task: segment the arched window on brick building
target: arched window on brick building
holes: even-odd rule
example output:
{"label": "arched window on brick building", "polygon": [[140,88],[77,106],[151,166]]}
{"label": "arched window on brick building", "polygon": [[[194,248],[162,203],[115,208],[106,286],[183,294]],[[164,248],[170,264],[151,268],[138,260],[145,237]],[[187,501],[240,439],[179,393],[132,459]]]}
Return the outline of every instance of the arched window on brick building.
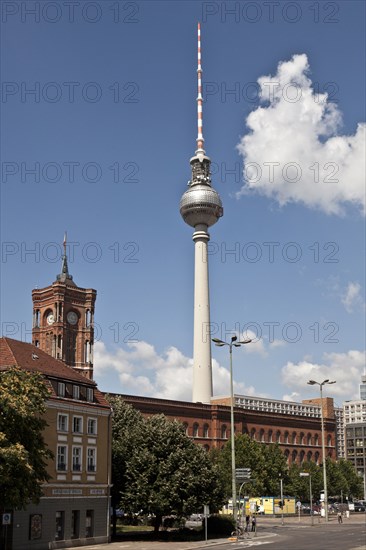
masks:
{"label": "arched window on brick building", "polygon": [[209,426],[208,424],[204,424],[203,431],[203,436],[204,438],[208,438],[209,436]]}
{"label": "arched window on brick building", "polygon": [[317,450],[314,455],[315,462],[318,466],[319,464],[320,453]]}
{"label": "arched window on brick building", "polygon": [[300,445],[304,445],[305,443],[305,437],[303,432],[301,432],[300,435]]}
{"label": "arched window on brick building", "polygon": [[256,440],[256,429],[254,428],[251,429],[250,437],[254,440]]}
{"label": "arched window on brick building", "polygon": [[312,451],[308,451],[307,456],[307,461],[309,461],[309,463],[312,459]]}
{"label": "arched window on brick building", "polygon": [[193,426],[193,437],[199,437],[199,427],[198,423],[194,423]]}
{"label": "arched window on brick building", "polygon": [[319,444],[319,435],[317,434],[315,434],[314,439],[314,445],[318,446]]}
{"label": "arched window on brick building", "polygon": [[284,435],[284,440],[285,444],[288,444],[289,442],[289,433],[287,430]]}
{"label": "arched window on brick building", "polygon": [[272,443],[273,441],[273,432],[274,431],[270,430],[268,432],[268,443]]}
{"label": "arched window on brick building", "polygon": [[276,433],[276,442],[279,443],[281,442],[281,432],[278,430]]}
{"label": "arched window on brick building", "polygon": [[222,425],[221,428],[221,438],[223,439],[227,439],[227,427],[226,425]]}
{"label": "arched window on brick building", "polygon": [[188,429],[188,423],[184,422],[183,425],[185,432],[185,433],[188,437],[189,434]]}
{"label": "arched window on brick building", "polygon": [[295,463],[297,459],[297,450],[293,450],[292,453],[292,463]]}
{"label": "arched window on brick building", "polygon": [[301,465],[304,461],[305,457],[305,451],[303,450],[302,449],[299,456],[300,462]]}
{"label": "arched window on brick building", "polygon": [[290,452],[287,448],[284,453],[284,455],[286,459],[287,463],[289,463],[289,460]]}
{"label": "arched window on brick building", "polygon": [[311,443],[312,437],[310,433],[308,433],[307,436],[307,445],[311,445]]}
{"label": "arched window on brick building", "polygon": [[264,429],[261,429],[259,435],[259,440],[262,444],[263,443],[265,442],[265,434]]}
{"label": "arched window on brick building", "polygon": [[327,439],[327,446],[331,446],[332,444],[332,439],[331,435],[328,434]]}
{"label": "arched window on brick building", "polygon": [[291,440],[292,444],[296,444],[296,435],[297,435],[295,431],[294,433],[293,431]]}

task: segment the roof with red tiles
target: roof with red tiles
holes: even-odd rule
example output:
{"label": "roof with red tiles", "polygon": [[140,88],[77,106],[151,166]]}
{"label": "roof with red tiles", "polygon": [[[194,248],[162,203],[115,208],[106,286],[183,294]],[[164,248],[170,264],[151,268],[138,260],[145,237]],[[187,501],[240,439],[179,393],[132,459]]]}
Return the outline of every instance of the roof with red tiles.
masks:
{"label": "roof with red tiles", "polygon": [[[22,369],[32,372],[37,372],[48,378],[56,379],[60,379],[65,382],[78,383],[84,386],[93,387],[95,398],[99,405],[110,406],[101,392],[97,389],[95,381],[88,379],[78,372],[61,361],[49,355],[32,344],[5,337],[0,339],[0,371],[6,370],[11,367],[16,366]],[[56,397],[53,391],[51,396]]]}

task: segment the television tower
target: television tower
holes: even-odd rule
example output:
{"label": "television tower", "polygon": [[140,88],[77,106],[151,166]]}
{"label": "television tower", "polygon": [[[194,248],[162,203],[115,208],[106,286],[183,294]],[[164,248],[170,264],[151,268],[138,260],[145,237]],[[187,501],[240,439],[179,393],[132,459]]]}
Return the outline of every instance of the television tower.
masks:
{"label": "television tower", "polygon": [[194,228],[193,239],[195,247],[194,294],[194,313],[193,386],[193,402],[209,403],[213,394],[212,377],[211,343],[210,332],[210,310],[208,272],[208,254],[207,247],[210,236],[207,229],[217,222],[219,218],[223,216],[223,209],[221,200],[218,193],[211,186],[210,158],[206,156],[204,148],[202,109],[203,100],[202,95],[202,78],[201,55],[200,24],[198,24],[198,66],[197,70],[198,84],[197,109],[197,120],[198,124],[197,147],[195,154],[190,160],[192,175],[191,179],[188,183],[188,189],[183,195],[180,202],[180,212],[183,219],[187,224]]}

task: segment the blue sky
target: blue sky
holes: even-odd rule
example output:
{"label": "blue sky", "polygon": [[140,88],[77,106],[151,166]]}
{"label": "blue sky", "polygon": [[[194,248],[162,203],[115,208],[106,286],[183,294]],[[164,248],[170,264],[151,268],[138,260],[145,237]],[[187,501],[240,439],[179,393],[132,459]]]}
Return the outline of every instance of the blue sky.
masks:
{"label": "blue sky", "polygon": [[[194,154],[196,133],[196,26],[202,21],[204,116],[205,148],[213,163],[213,185],[223,200],[224,216],[210,231],[210,279],[212,335],[224,339],[243,331],[257,342],[234,351],[235,392],[299,400],[314,395],[306,380],[330,378],[338,381],[330,390],[337,403],[357,397],[360,376],[365,366],[365,204],[364,200],[365,10],[364,2],[159,2],[85,1],[74,2],[2,2],[2,183],[2,242],[1,319],[3,335],[30,341],[32,307],[31,289],[49,285],[60,271],[63,234],[68,232],[70,272],[79,286],[97,289],[96,316],[95,376],[101,390],[191,400],[193,296],[193,231],[180,219],[179,202],[190,176],[189,158]],[[229,393],[228,350],[213,347],[214,394]]]}

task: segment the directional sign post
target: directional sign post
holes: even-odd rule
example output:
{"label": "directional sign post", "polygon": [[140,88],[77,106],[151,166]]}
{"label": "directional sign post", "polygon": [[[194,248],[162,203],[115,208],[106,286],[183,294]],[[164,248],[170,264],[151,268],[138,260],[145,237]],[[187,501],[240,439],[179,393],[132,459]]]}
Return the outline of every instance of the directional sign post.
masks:
{"label": "directional sign post", "polygon": [[249,468],[242,468],[238,469],[238,467],[235,471],[236,475],[236,479],[239,481],[243,481],[248,480],[251,478],[251,469]]}
{"label": "directional sign post", "polygon": [[312,504],[312,493],[311,474],[308,472],[300,472],[300,477],[309,477],[309,484],[310,502],[310,508],[311,520],[311,524],[314,525],[314,520]]}

